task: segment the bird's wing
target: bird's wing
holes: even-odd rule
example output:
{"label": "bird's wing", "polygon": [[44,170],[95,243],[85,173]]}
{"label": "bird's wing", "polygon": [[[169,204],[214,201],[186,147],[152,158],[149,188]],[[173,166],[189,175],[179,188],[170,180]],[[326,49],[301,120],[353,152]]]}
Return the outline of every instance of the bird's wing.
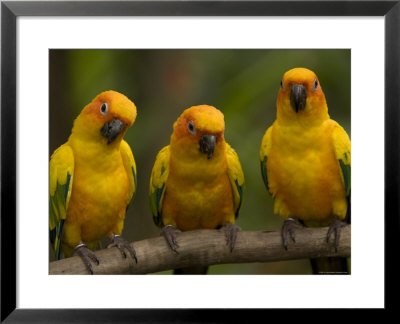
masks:
{"label": "bird's wing", "polygon": [[128,201],[127,208],[129,207],[132,201],[136,191],[137,185],[137,180],[136,165],[133,154],[129,145],[125,140],[121,140],[120,150],[124,166],[129,179],[129,197]]}
{"label": "bird's wing", "polygon": [[351,190],[351,143],[348,135],[344,129],[338,124],[334,129],[332,137],[334,150],[339,163],[343,182],[345,187],[346,193],[349,198]]}
{"label": "bird's wing", "polygon": [[153,219],[156,225],[160,227],[164,226],[163,225],[162,220],[162,203],[164,195],[166,183],[168,178],[169,171],[170,151],[169,146],[165,146],[158,154],[152,170],[150,181],[150,191],[149,193],[151,210],[153,215]]}
{"label": "bird's wing", "polygon": [[238,156],[234,149],[229,146],[229,144],[225,144],[227,145],[227,157],[228,171],[230,182],[231,182],[234,199],[234,203],[235,217],[236,219],[238,216],[239,210],[243,201],[244,183],[245,183],[244,179],[244,175],[242,169]]}
{"label": "bird's wing", "polygon": [[71,194],[74,170],[74,155],[71,147],[67,144],[62,144],[53,154],[50,161],[49,187],[50,191],[49,208],[49,217],[50,237],[51,241],[54,245],[56,256],[56,260],[60,260],[62,234],[64,222],[66,218],[66,214]]}
{"label": "bird's wing", "polygon": [[264,183],[269,193],[271,194],[269,187],[267,171],[267,164],[268,156],[270,152],[271,148],[271,139],[272,127],[273,126],[269,127],[264,136],[262,140],[262,143],[260,149],[260,160],[261,172]]}

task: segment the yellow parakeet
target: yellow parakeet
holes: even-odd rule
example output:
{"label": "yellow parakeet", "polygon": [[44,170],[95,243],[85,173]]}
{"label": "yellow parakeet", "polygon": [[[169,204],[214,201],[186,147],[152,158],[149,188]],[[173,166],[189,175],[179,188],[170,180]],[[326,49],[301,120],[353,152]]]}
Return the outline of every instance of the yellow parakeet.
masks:
{"label": "yellow parakeet", "polygon": [[340,229],[345,225],[345,221],[349,211],[351,168],[351,144],[348,134],[338,123],[330,118],[325,97],[318,79],[315,73],[305,68],[295,68],[286,72],[283,76],[277,100],[277,114],[276,119],[266,132],[263,138],[260,150],[261,170],[266,187],[274,199],[274,213],[285,219],[282,231],[283,247],[288,248],[288,236],[295,240],[294,229],[296,225],[296,219],[306,226],[330,226],[327,235],[327,241],[332,233],[336,233],[334,242],[336,249],[339,242]]}
{"label": "yellow parakeet", "polygon": [[174,124],[173,131],[169,145],[165,147],[158,153],[152,172],[150,182],[150,202],[155,224],[163,228],[162,232],[172,250],[177,251],[177,245],[176,234],[180,231],[185,231],[197,229],[210,229],[221,228],[226,234],[227,243],[232,251],[239,228],[235,223],[243,198],[244,175],[237,154],[224,139],[225,122],[223,114],[217,109],[211,106],[201,105],[186,109]]}
{"label": "yellow parakeet", "polygon": [[101,237],[106,236],[111,237],[112,243],[108,247],[117,246],[126,258],[125,250],[129,251],[132,257],[136,259],[135,251],[131,245],[120,236],[123,228],[127,208],[132,200],[136,190],[136,164],[130,147],[123,137],[127,129],[134,123],[137,113],[134,103],[122,94],[114,91],[105,91],[94,98],[92,102],[86,105],[75,121],[68,141],[56,149],[50,159],[50,197],[49,201],[50,217],[50,238],[54,244],[56,259],[60,259],[61,249],[67,258],[72,255],[79,255],[85,263],[89,271],[93,274],[93,268],[91,260],[98,264],[99,260],[91,250],[96,248]]}

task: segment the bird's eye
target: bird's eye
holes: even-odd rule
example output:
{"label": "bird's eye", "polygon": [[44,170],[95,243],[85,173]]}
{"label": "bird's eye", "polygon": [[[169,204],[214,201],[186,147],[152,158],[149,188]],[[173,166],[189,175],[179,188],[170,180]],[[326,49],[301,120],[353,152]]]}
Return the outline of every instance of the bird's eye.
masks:
{"label": "bird's eye", "polygon": [[318,81],[316,78],[313,84],[312,90],[315,91],[317,89],[318,85]]}
{"label": "bird's eye", "polygon": [[189,131],[192,135],[195,135],[196,134],[196,130],[194,125],[192,121],[189,121],[187,125],[187,127]]}
{"label": "bird's eye", "polygon": [[103,103],[100,108],[100,111],[104,116],[107,115],[108,111],[108,105],[107,103]]}
{"label": "bird's eye", "polygon": [[281,79],[280,86],[282,90],[285,90],[284,85],[282,80]]}

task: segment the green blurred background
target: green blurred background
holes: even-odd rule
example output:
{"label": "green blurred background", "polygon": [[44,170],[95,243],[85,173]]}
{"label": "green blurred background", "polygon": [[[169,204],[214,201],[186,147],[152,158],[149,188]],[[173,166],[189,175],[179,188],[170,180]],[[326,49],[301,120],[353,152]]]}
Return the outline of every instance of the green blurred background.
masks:
{"label": "green blurred background", "polygon": [[[350,135],[350,106],[351,50],[249,50],[245,49],[223,50],[50,50],[50,124],[49,157],[56,148],[68,139],[74,120],[86,104],[102,91],[113,90],[123,93],[133,101],[137,107],[138,115],[135,123],[128,131],[125,138],[133,150],[138,169],[138,190],[126,218],[123,236],[130,241],[136,241],[160,235],[160,229],[154,225],[149,206],[148,195],[150,174],[156,155],[161,148],[169,143],[173,123],[184,109],[194,105],[205,104],[214,106],[224,113],[226,125],[225,138],[238,153],[245,176],[246,185],[245,198],[237,223],[244,230],[281,229],[283,220],[273,214],[273,201],[265,189],[261,176],[259,162],[259,152],[262,136],[275,119],[276,113],[275,102],[283,72],[295,67],[305,67],[314,71],[317,75],[327,100],[331,118],[339,122]],[[209,274],[306,274],[312,272],[308,260],[279,262],[219,265],[209,267]]]}

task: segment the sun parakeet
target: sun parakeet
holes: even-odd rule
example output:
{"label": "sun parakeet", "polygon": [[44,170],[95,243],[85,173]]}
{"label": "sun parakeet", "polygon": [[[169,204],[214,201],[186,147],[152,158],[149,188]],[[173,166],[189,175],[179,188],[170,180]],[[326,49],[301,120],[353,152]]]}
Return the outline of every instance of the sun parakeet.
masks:
{"label": "sun parakeet", "polygon": [[132,200],[136,190],[136,164],[130,147],[123,137],[127,129],[134,123],[137,113],[134,103],[122,94],[114,91],[105,91],[97,96],[86,106],[75,120],[68,141],[56,149],[50,159],[50,197],[49,201],[50,219],[50,237],[55,249],[56,259],[60,259],[61,249],[67,257],[79,254],[89,270],[93,274],[91,260],[99,264],[99,260],[91,250],[96,248],[101,237],[108,236],[112,241],[109,247],[116,246],[120,249],[122,254],[126,258],[125,250],[129,251],[137,263],[135,252],[129,243],[120,236],[124,226],[124,221],[127,208]]}
{"label": "sun parakeet", "polygon": [[219,228],[224,231],[231,251],[233,250],[239,228],[235,223],[243,198],[244,175],[236,152],[225,142],[224,133],[225,128],[224,115],[216,108],[206,105],[199,105],[186,109],[174,124],[170,144],[162,149],[158,154],[152,172],[150,182],[150,203],[155,224],[162,228],[162,232],[171,249],[177,253],[178,244],[176,236],[177,232],[198,229],[214,229]]}
{"label": "sun parakeet", "polygon": [[[288,235],[295,242],[294,229],[296,225],[295,219],[305,226],[329,226],[327,241],[334,232],[334,247],[338,246],[341,228],[349,221],[351,176],[351,144],[348,134],[338,123],[330,118],[325,97],[318,79],[315,73],[305,68],[294,68],[283,75],[277,100],[277,112],[276,119],[266,132],[263,138],[260,150],[261,170],[263,179],[267,189],[274,199],[274,213],[285,219],[282,229],[283,246],[287,249],[288,245]],[[341,258],[327,258],[324,263],[330,265],[324,268],[318,265],[318,258],[312,262],[314,271],[325,272],[345,272],[346,260]]]}

